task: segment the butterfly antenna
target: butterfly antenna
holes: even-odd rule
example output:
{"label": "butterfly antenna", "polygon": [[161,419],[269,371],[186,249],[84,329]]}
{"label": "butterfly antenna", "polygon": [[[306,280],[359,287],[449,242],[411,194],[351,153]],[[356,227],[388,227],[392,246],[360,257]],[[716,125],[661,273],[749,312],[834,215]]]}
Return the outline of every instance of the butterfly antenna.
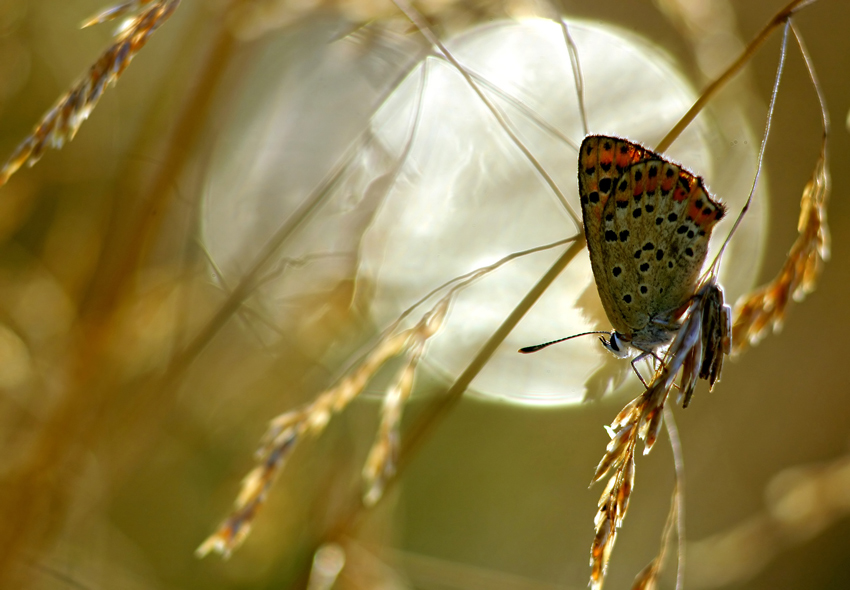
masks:
{"label": "butterfly antenna", "polygon": [[558,339],[548,342],[519,349],[518,352],[524,354],[528,354],[533,353],[555,344],[579,337],[589,335],[600,334],[611,335],[611,333],[607,331],[590,331]]}
{"label": "butterfly antenna", "polygon": [[757,188],[763,165],[764,155],[769,135],[781,78],[784,67],[787,51],[788,35],[791,25],[790,17],[786,20],[780,51],[780,58],[774,83],[766,119],[764,132],[759,151],[753,184],[746,202],[738,215],[733,226],[720,249],[712,262],[709,273],[715,271],[719,260],[748,210],[750,206]]}

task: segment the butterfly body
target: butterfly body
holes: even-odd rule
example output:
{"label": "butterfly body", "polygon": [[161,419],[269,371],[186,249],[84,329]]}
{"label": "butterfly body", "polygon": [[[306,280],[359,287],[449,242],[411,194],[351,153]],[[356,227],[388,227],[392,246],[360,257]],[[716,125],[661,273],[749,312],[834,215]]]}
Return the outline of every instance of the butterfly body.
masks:
{"label": "butterfly body", "polygon": [[578,180],[583,222],[593,274],[604,310],[614,329],[610,340],[602,343],[617,356],[628,356],[629,346],[647,355],[669,342],[678,329],[677,321],[696,291],[698,279],[707,254],[709,238],[715,225],[724,216],[725,208],[708,194],[701,179],[673,162],[633,142],[609,136],[592,135],[585,138],[580,148]]}

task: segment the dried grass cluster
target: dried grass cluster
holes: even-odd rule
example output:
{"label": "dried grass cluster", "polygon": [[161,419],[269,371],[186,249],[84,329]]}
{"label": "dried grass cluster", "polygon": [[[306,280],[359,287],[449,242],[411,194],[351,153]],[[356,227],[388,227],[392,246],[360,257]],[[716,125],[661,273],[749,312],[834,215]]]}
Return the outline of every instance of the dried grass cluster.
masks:
{"label": "dried grass cluster", "polygon": [[624,407],[607,429],[611,439],[593,477],[593,483],[612,473],[599,500],[599,509],[594,520],[596,530],[591,549],[591,587],[596,590],[601,588],[618,532],[623,523],[634,487],[636,447],[639,439],[644,440],[644,454],[649,453],[657,440],[663,421],[665,404],[677,378],[681,375],[679,388],[681,402],[688,403],[698,379],[707,380],[711,388],[719,380],[723,356],[730,353],[729,324],[730,311],[724,302],[722,290],[711,277],[698,291],[685,314],[681,326],[653,378],[644,392]]}
{"label": "dried grass cluster", "polygon": [[[826,221],[826,206],[830,188],[826,138],[828,122],[824,114],[824,144],[813,174],[803,193],[797,238],[777,278],[743,299],[736,308],[734,324],[722,290],[712,273],[702,284],[683,315],[681,326],[645,391],[622,409],[607,429],[612,437],[593,477],[594,482],[610,476],[598,504],[591,553],[591,587],[601,589],[618,531],[627,512],[635,482],[635,456],[639,438],[644,441],[644,455],[654,447],[664,420],[665,404],[674,386],[678,389],[678,401],[687,408],[699,380],[707,380],[710,390],[720,379],[725,354],[741,351],[762,337],[768,328],[780,328],[790,299],[799,300],[813,290],[823,263],[829,256],[829,236]],[[379,429],[363,470],[365,506],[376,504],[399,467],[402,410],[413,390],[416,370],[429,342],[444,324],[452,297],[459,290],[498,266],[540,248],[510,256],[491,266],[462,277],[412,328],[400,329],[401,319],[381,338],[377,345],[334,386],[318,394],[312,403],[272,419],[256,457],[258,464],[244,480],[232,513],[197,550],[199,557],[213,551],[227,556],[242,543],[293,449],[307,436],[320,434],[333,416],[357,398],[377,372],[392,359],[403,356],[403,363],[384,398]],[[71,140],[96,105],[106,87],[114,83],[151,36],[175,11],[181,0],[137,0],[113,6],[83,23],[85,27],[121,17],[129,17],[113,42],[77,84],[61,98],[18,147],[0,171],[0,186],[24,164],[34,165],[48,147],[59,148]],[[679,508],[676,492],[659,554],[636,579],[634,588],[655,588]],[[412,19],[449,61],[460,67],[420,20]],[[786,21],[805,2],[797,1],[780,13]],[[569,261],[582,243],[575,242],[564,260]],[[801,48],[811,72],[811,65],[801,42]],[[466,386],[458,380],[460,393]]]}
{"label": "dried grass cluster", "polygon": [[823,146],[811,180],[807,183],[802,196],[798,226],[799,234],[788,255],[784,264],[777,277],[744,298],[736,306],[732,335],[735,354],[740,353],[763,338],[769,328],[777,331],[781,328],[790,300],[800,301],[813,291],[825,260],[829,259],[829,233],[826,221],[826,206],[830,189],[825,136]]}
{"label": "dried grass cluster", "polygon": [[213,551],[228,557],[247,537],[256,514],[266,499],[270,489],[296,445],[308,435],[316,436],[324,430],[332,415],[345,409],[363,390],[368,383],[389,360],[404,355],[405,363],[385,395],[378,434],[363,470],[367,489],[363,500],[370,505],[376,503],[380,498],[388,480],[394,475],[399,447],[399,431],[403,406],[412,391],[416,369],[429,339],[437,333],[445,320],[450,300],[447,296],[442,299],[411,328],[399,331],[392,327],[365,359],[333,387],[319,394],[312,403],[281,415],[272,420],[256,455],[259,464],[244,479],[232,513],[197,550],[197,556],[204,556]]}
{"label": "dried grass cluster", "polygon": [[128,20],[115,35],[115,40],[77,83],[47,112],[28,137],[22,141],[0,170],[0,186],[4,185],[13,174],[25,163],[30,167],[39,160],[47,148],[59,149],[73,139],[83,122],[89,117],[107,87],[115,83],[134,57],[145,45],[150,37],[173,13],[180,4],[180,0],[136,0],[114,6],[85,21],[82,27],[98,24],[136,12],[140,13]]}

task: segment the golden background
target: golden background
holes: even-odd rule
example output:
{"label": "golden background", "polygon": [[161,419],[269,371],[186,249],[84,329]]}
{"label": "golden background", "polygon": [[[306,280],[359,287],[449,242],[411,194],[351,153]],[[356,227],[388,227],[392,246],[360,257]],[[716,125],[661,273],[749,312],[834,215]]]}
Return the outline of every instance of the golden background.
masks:
{"label": "golden background", "polygon": [[[194,550],[226,514],[268,419],[311,399],[335,376],[322,350],[359,329],[349,281],[298,308],[307,320],[270,349],[259,346],[244,323],[231,318],[206,345],[181,353],[223,300],[194,242],[202,146],[216,136],[218,119],[240,92],[236,75],[274,35],[296,35],[317,19],[379,19],[398,14],[387,4],[198,1],[185,0],[104,98],[73,142],[13,177],[0,191],[0,556],[0,586],[13,588],[303,588],[317,543],[338,531],[339,520],[360,492],[359,473],[377,425],[378,404],[362,399],[333,420],[324,435],[294,452],[246,544],[228,561],[194,558]],[[688,588],[847,588],[850,584],[849,388],[843,373],[848,331],[848,213],[843,174],[850,152],[845,118],[850,107],[850,3],[822,0],[795,18],[811,52],[832,116],[831,159],[834,185],[829,210],[833,252],[815,293],[792,308],[782,331],[726,365],[721,384],[710,394],[701,386],[690,409],[676,412],[685,450]],[[337,588],[584,588],[598,486],[586,488],[608,438],[603,428],[627,400],[607,398],[591,405],[545,410],[466,400],[441,422],[382,502],[336,540],[346,549],[346,565]],[[10,154],[46,110],[108,45],[112,24],[79,32],[76,24],[105,7],[97,0],[0,0],[0,154]],[[794,239],[799,198],[819,148],[820,124],[815,97],[797,53],[791,48],[765,164],[772,194],[767,251],[760,281],[773,277]],[[691,3],[695,15],[704,8],[706,31],[684,29],[673,2],[566,3],[565,14],[614,23],[651,38],[695,72],[693,40],[720,31],[746,43],[780,7],[780,2]],[[660,442],[650,456],[638,458],[636,491],[612,560],[607,588],[624,588],[657,551],[673,479],[669,447]],[[532,3],[457,5],[446,2],[422,7],[446,34],[483,20],[542,9]],[[757,55],[748,71],[757,98],[766,103],[773,80],[779,42],[775,35]],[[410,413],[421,411],[427,401],[415,400]],[[663,587],[673,587],[669,562]]]}

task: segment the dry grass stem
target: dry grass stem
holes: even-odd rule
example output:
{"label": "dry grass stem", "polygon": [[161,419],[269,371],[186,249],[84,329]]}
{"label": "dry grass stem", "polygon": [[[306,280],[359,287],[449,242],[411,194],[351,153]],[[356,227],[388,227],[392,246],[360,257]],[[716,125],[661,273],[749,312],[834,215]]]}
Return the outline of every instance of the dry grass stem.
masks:
{"label": "dry grass stem", "polygon": [[117,19],[128,14],[139,12],[147,5],[152,3],[163,4],[162,0],[133,0],[112,6],[89,18],[81,24],[81,28],[83,28]]}
{"label": "dry grass stem", "polygon": [[408,0],[391,0],[399,8],[422,35],[460,74],[485,107],[490,111],[499,126],[522,153],[527,161],[532,165],[550,189],[558,198],[575,225],[577,229],[581,229],[582,225],[574,209],[549,173],[520,138],[514,126],[503,111],[498,108],[494,102],[490,100],[470,73],[453,55],[429,26],[424,16],[418,12]]}
{"label": "dry grass stem", "polygon": [[723,291],[710,276],[698,291],[684,315],[683,321],[660,366],[646,390],[624,407],[607,429],[611,439],[593,477],[593,483],[612,473],[598,503],[599,508],[594,521],[596,533],[591,548],[591,589],[601,589],[618,530],[622,525],[634,487],[635,465],[635,452],[639,438],[644,441],[644,454],[648,454],[656,442],[663,419],[664,406],[677,378],[681,373],[680,399],[688,402],[698,379],[706,379],[711,387],[719,378],[723,355],[730,353],[730,345],[728,325],[729,309],[724,302]]}
{"label": "dry grass stem", "polygon": [[678,489],[674,489],[671,500],[671,506],[662,535],[661,543],[659,552],[655,558],[637,575],[632,586],[632,590],[656,590],[658,587],[659,579],[666,555],[678,517]]}
{"label": "dry grass stem", "polygon": [[283,414],[272,420],[256,455],[258,464],[244,479],[232,513],[215,532],[198,547],[196,554],[202,557],[214,551],[228,557],[247,537],[256,514],[264,503],[270,490],[296,445],[308,435],[318,435],[323,431],[333,414],[341,411],[360,394],[368,383],[388,360],[401,355],[407,355],[407,363],[388,393],[384,406],[379,434],[364,470],[368,490],[365,501],[374,503],[379,499],[387,480],[394,473],[398,449],[398,428],[401,416],[401,407],[411,393],[415,369],[427,342],[442,326],[447,315],[450,297],[442,299],[411,328],[396,332],[390,330],[365,359],[333,387],[319,394],[314,401],[301,408]]}
{"label": "dry grass stem", "polygon": [[[246,539],[253,521],[293,449],[305,435],[321,433],[333,414],[341,411],[360,394],[369,381],[389,359],[405,354],[408,359],[385,399],[378,433],[363,470],[366,490],[361,504],[370,507],[378,501],[407,456],[401,453],[400,432],[401,408],[412,390],[415,369],[424,351],[425,344],[443,325],[451,302],[456,294],[486,274],[519,257],[546,250],[566,242],[574,242],[505,321],[459,378],[434,413],[425,418],[427,425],[433,425],[443,410],[460,397],[474,376],[532,304],[584,245],[583,241],[570,238],[559,242],[512,254],[486,267],[480,268],[439,287],[425,296],[402,314],[387,330],[381,340],[367,357],[332,388],[319,394],[311,404],[283,414],[272,420],[256,455],[258,464],[244,479],[230,516],[195,550],[198,558],[215,551],[227,558]],[[413,328],[398,331],[399,324],[426,301],[444,289],[444,294]],[[424,423],[418,423],[411,438],[411,449],[428,428]],[[356,511],[345,521],[353,521]]]}
{"label": "dry grass stem", "polygon": [[[159,0],[131,19],[115,34],[115,40],[71,90],[61,97],[36,126],[33,131],[15,150],[0,170],[0,187],[25,163],[29,166],[35,165],[47,148],[60,149],[65,143],[72,140],[82,124],[88,117],[101,97],[106,87],[115,83],[138,51],[144,46],[149,38],[171,15],[179,4],[181,0]],[[113,7],[84,22],[84,27],[109,20],[141,9],[154,0],[138,0]]]}
{"label": "dry grass stem", "polygon": [[343,546],[335,543],[330,543],[320,547],[314,555],[308,583],[307,590],[331,590],[334,586],[347,561],[346,556],[346,551]]}
{"label": "dry grass stem", "polygon": [[816,0],[792,0],[769,21],[759,33],[747,46],[741,54],[724,72],[702,91],[699,98],[682,118],[656,147],[656,152],[664,152],[693,121],[709,102],[752,58],[761,46],[778,27],[783,25],[798,11]]}
{"label": "dry grass stem", "polygon": [[743,587],[784,552],[809,542],[828,529],[845,520],[850,512],[850,455],[845,454],[830,462],[789,467],[773,476],[764,493],[766,501],[765,508],[722,531],[700,540],[689,543],[689,554],[693,556],[690,576],[702,589],[735,586]]}
{"label": "dry grass stem", "polygon": [[371,449],[363,471],[363,476],[366,487],[364,502],[367,506],[372,506],[380,500],[387,482],[394,476],[398,459],[400,440],[400,425],[403,406],[411,394],[417,365],[422,356],[424,340],[416,344],[408,354],[407,364],[401,370],[394,384],[385,395],[381,415],[381,421],[376,439]]}
{"label": "dry grass stem", "polygon": [[830,131],[830,122],[823,91],[818,81],[812,61],[800,34],[789,20],[789,26],[795,37],[812,83],[817,95],[821,112],[823,133],[820,153],[813,170],[811,178],[804,188],[798,225],[798,235],[779,274],[774,280],[758,289],[737,303],[733,331],[734,352],[739,353],[762,338],[770,326],[775,331],[780,329],[785,316],[787,306],[791,299],[799,301],[814,289],[823,264],[829,257],[829,233],[826,217],[826,207],[831,187],[828,159],[828,143]]}
{"label": "dry grass stem", "polygon": [[744,298],[736,304],[734,324],[732,328],[734,346],[733,351],[737,354],[759,341],[770,327],[775,331],[781,328],[790,299],[800,301],[814,289],[824,261],[829,258],[829,235],[826,217],[826,206],[830,190],[830,178],[827,162],[827,141],[824,135],[823,146],[811,179],[804,188],[798,225],[798,236],[790,251],[782,268],[777,277]]}

